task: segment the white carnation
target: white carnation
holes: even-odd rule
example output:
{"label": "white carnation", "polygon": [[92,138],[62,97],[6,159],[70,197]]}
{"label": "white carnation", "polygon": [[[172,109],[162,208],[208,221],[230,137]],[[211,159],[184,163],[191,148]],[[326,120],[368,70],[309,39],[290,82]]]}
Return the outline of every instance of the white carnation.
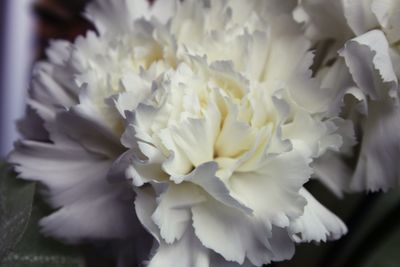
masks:
{"label": "white carnation", "polygon": [[[265,2],[212,1],[209,7],[200,2],[186,1],[177,7],[177,12],[165,27],[154,23],[150,34],[164,51],[148,70],[142,70],[143,77],[153,69],[156,74],[148,97],[137,106],[124,106],[133,113],[126,113],[128,125],[121,142],[131,149],[117,160],[111,173],[113,177],[120,177],[122,173],[128,176],[136,187],[149,183],[153,188],[137,189],[136,210],[142,222],[158,241],[159,246],[150,262],[150,266],[215,266],[215,257],[242,264],[258,265],[290,258],[293,253],[293,241],[325,240],[338,237],[346,231],[343,223],[319,204],[303,187],[310,177],[311,171],[309,164],[328,149],[338,150],[343,140],[336,132],[338,128],[333,118],[327,118],[331,96],[313,81],[308,70],[312,57],[308,52],[309,46],[296,25],[286,14],[261,16],[269,10]],[[122,96],[115,98],[115,106],[122,106],[127,103]],[[302,210],[307,202],[317,208]],[[166,39],[174,41],[167,44],[161,42]],[[321,228],[314,228],[316,222]]]}
{"label": "white carnation", "polygon": [[74,44],[58,42],[48,51],[49,61],[38,65],[38,76],[34,79],[29,104],[39,114],[44,139],[23,140],[10,157],[23,178],[41,181],[47,188],[50,203],[61,209],[41,221],[45,232],[72,241],[88,238],[120,237],[127,233],[140,234],[140,229],[135,229],[135,212],[129,210],[131,185],[125,184],[130,180],[136,193],[135,210],[140,222],[158,240],[148,266],[155,267],[182,266],[236,266],[244,264],[255,266],[292,258],[294,251],[294,242],[324,241],[337,238],[346,232],[344,224],[323,206],[303,187],[312,174],[311,163],[328,151],[338,151],[345,142],[342,133],[346,122],[334,116],[331,108],[334,97],[331,91],[321,89],[309,70],[312,60],[310,45],[290,15],[297,1],[185,1],[159,0],[150,8],[144,0],[97,0],[87,8],[86,14],[94,23],[99,33],[89,32],[86,37],[79,37]]}

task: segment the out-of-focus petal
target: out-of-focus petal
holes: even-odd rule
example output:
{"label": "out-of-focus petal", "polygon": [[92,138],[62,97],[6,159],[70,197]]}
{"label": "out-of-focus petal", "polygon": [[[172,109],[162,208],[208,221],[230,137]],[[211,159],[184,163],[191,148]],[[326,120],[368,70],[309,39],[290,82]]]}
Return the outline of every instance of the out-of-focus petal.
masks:
{"label": "out-of-focus petal", "polygon": [[397,97],[398,81],[394,71],[389,52],[389,46],[386,38],[382,32],[378,30],[373,30],[346,42],[344,49],[340,50],[340,55],[344,58],[347,65],[357,86],[367,95],[374,100],[383,99],[386,93],[393,97]]}
{"label": "out-of-focus petal", "polygon": [[378,22],[371,9],[371,4],[373,0],[362,0],[356,1],[348,0],[344,0],[343,3],[344,13],[348,24],[356,35],[360,35],[373,29],[378,26]]}
{"label": "out-of-focus petal", "polygon": [[399,185],[400,170],[398,162],[400,155],[399,139],[400,129],[400,110],[398,105],[392,103],[392,98],[385,101],[376,102],[372,100],[369,104],[369,111],[368,116],[362,121],[363,133],[363,138],[361,142],[361,149],[354,176],[351,184],[351,188],[358,191],[365,190],[375,191],[388,189]]}
{"label": "out-of-focus petal", "polygon": [[[52,206],[59,208],[57,212],[44,219],[41,224],[45,233],[59,238],[69,242],[75,242],[87,239],[104,238],[123,238],[132,234],[136,230],[131,226],[136,220],[130,203],[131,195],[125,191],[126,183],[113,185],[107,183],[105,178],[111,162],[107,159],[90,154],[78,145],[74,146],[65,146],[61,144],[54,144],[29,141],[22,141],[9,156],[9,161],[16,165],[16,169],[24,179],[39,181],[45,186],[44,193]],[[113,214],[110,218],[109,214]]]}
{"label": "out-of-focus petal", "polygon": [[148,16],[149,10],[149,3],[145,0],[122,0],[118,1],[112,0],[97,0],[88,5],[86,9],[86,15],[95,25],[98,31],[102,34],[117,32],[128,32],[132,29],[134,21],[138,18]]}

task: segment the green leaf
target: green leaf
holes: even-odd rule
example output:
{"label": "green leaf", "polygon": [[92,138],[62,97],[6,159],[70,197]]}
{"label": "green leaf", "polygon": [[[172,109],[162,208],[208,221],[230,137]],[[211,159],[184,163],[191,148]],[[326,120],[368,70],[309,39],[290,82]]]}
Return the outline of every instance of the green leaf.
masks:
{"label": "green leaf", "polygon": [[38,223],[40,219],[47,215],[50,211],[46,205],[41,200],[38,195],[34,202],[32,213],[27,229],[22,239],[13,251],[5,258],[0,266],[5,267],[84,267],[85,265],[84,259],[79,251],[80,247],[76,246],[67,246],[55,240],[46,237],[41,234]]}
{"label": "green leaf", "polygon": [[17,179],[14,174],[11,173],[6,164],[1,164],[0,167],[0,261],[12,250],[21,239],[28,224],[32,209],[32,206],[35,189],[35,184],[22,181]]}
{"label": "green leaf", "polygon": [[39,194],[35,194],[35,184],[25,182],[16,178],[14,174],[10,174],[5,164],[0,167],[1,175],[0,190],[0,267],[85,267],[83,256],[79,253],[79,247],[67,246],[59,242],[49,238],[44,237],[40,232],[38,223],[40,219],[52,212],[43,202],[40,198]]}

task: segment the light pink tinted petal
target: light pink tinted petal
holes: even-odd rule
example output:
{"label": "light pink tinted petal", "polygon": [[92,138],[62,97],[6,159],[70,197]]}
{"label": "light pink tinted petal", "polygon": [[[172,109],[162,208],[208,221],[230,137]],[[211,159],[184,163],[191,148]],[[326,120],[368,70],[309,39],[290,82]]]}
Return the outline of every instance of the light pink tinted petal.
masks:
{"label": "light pink tinted petal", "polygon": [[103,157],[91,154],[78,145],[73,145],[64,146],[60,144],[43,143],[31,141],[22,141],[9,156],[9,161],[16,165],[16,169],[22,178],[41,182],[45,187],[44,194],[51,205],[59,210],[42,221],[43,231],[48,234],[72,243],[87,239],[104,238],[122,238],[132,235],[135,230],[132,226],[136,220],[132,208],[132,195],[127,184],[123,183],[117,184],[107,184],[106,177],[111,162]]}
{"label": "light pink tinted petal", "polygon": [[89,107],[84,105],[78,105],[67,111],[58,113],[56,118],[57,124],[57,131],[61,132],[82,145],[87,149],[95,153],[102,154],[108,157],[115,157],[124,151],[123,150],[118,137],[104,122],[95,110],[93,110]]}
{"label": "light pink tinted petal", "polygon": [[135,216],[133,205],[132,206],[133,199],[123,199],[125,193],[114,190],[109,191],[83,201],[77,201],[71,205],[67,205],[59,210],[44,218],[40,222],[43,233],[62,240],[69,243],[75,243],[80,241],[84,241],[92,239],[113,239],[118,238],[123,239],[135,236],[144,231],[139,224]]}

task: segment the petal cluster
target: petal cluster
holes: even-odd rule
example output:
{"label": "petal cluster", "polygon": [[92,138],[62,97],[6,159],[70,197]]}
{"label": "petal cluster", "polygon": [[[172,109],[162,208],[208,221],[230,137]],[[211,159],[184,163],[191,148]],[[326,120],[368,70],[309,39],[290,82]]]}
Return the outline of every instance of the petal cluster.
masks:
{"label": "petal cluster", "polygon": [[[399,184],[400,173],[396,163],[399,156],[399,133],[398,129],[399,121],[399,92],[398,81],[400,65],[399,56],[400,51],[398,46],[400,25],[397,14],[400,7],[400,2],[396,0],[382,1],[375,0],[355,1],[327,1],[323,0],[313,1],[306,0],[297,9],[297,19],[305,23],[307,35],[317,46],[329,42],[328,47],[322,48],[327,52],[321,64],[320,70],[317,75],[323,80],[324,86],[329,87],[336,91],[339,99],[345,99],[341,104],[341,117],[352,120],[358,131],[360,146],[360,151],[354,155],[358,158],[354,171],[348,168],[340,158],[343,154],[335,155],[330,154],[326,160],[321,160],[319,170],[320,176],[333,190],[339,194],[343,191],[380,190],[387,190]],[[330,11],[331,16],[323,16],[314,10],[317,8]],[[334,160],[340,173],[331,171],[330,160]],[[333,186],[330,181],[336,181]],[[333,23],[340,20],[340,24]]]}
{"label": "petal cluster", "polygon": [[[315,64],[313,44],[340,33],[320,30],[314,22],[317,15],[309,10],[321,3],[304,1],[296,9],[297,1],[229,0],[187,1],[159,0],[150,6],[145,0],[97,0],[88,6],[85,15],[95,24],[96,32],[89,32],[72,43],[57,41],[48,50],[48,60],[36,65],[30,93],[28,114],[20,124],[24,139],[17,144],[9,159],[23,178],[42,182],[44,195],[57,211],[40,221],[44,232],[69,242],[77,242],[92,239],[136,238],[143,248],[138,254],[138,258],[148,257],[148,267],[262,266],[271,262],[289,259],[293,256],[295,243],[337,239],[348,231],[343,222],[320,203],[304,186],[313,177],[317,176],[338,195],[351,183],[338,179],[336,169],[348,172],[339,156],[351,154],[355,142],[353,124],[361,124],[364,130],[360,159],[357,166],[353,186],[359,188],[366,173],[373,176],[382,155],[378,153],[371,164],[371,150],[377,151],[376,135],[382,134],[378,127],[396,124],[397,81],[395,68],[390,68],[396,43],[386,39],[396,37],[395,19],[388,19],[384,6],[373,4],[382,29],[360,34],[361,25],[349,21],[336,39],[344,46],[341,56],[333,66],[325,63],[338,55],[331,52],[317,74],[310,70]],[[350,93],[358,104],[345,111],[343,97]],[[352,115],[362,107],[370,115],[360,122]],[[352,10],[341,5],[334,17],[354,18],[339,11]],[[149,232],[155,240],[151,253],[145,231]],[[390,139],[395,142],[397,132],[391,132]],[[294,20],[292,14],[305,24],[301,25]],[[343,73],[342,66],[347,66],[350,71]],[[345,42],[353,34],[358,37]],[[361,60],[371,60],[366,66]]]}

